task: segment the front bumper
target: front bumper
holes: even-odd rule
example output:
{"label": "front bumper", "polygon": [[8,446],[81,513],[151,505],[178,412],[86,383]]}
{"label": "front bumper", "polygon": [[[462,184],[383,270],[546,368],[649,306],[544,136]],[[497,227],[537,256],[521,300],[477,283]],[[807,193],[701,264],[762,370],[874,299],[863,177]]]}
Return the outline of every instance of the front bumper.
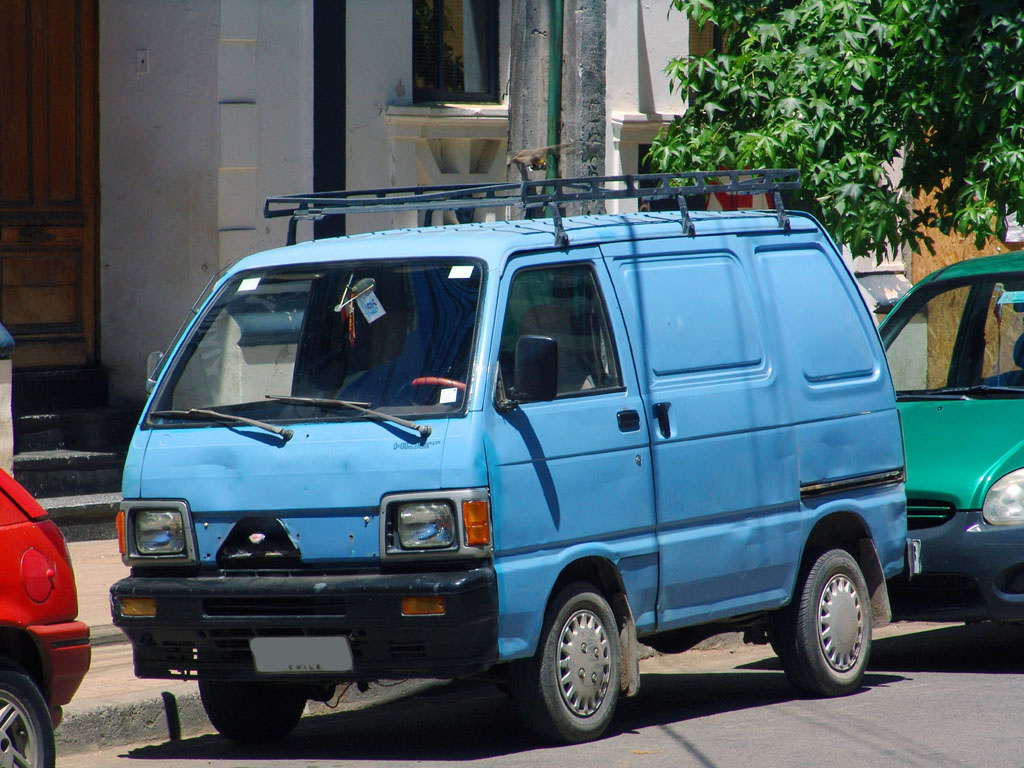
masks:
{"label": "front bumper", "polygon": [[936,527],[915,529],[908,532],[908,537],[920,540],[921,573],[910,579],[899,577],[889,582],[889,590],[895,620],[976,621],[992,620],[1003,623],[1024,621],[1024,526],[993,526],[984,522],[980,511],[957,511],[948,521]]}
{"label": "front bumper", "polygon": [[[282,673],[257,673],[248,642],[255,637],[321,636],[344,635],[350,640],[354,669],[320,679],[306,674],[289,673],[308,682],[462,676],[487,669],[497,658],[497,586],[492,566],[465,571],[404,574],[340,575],[325,574],[235,575],[226,572],[190,577],[129,577],[111,587],[113,621],[132,641],[136,674],[141,677],[201,677],[241,680],[282,679]],[[444,597],[445,614],[405,616],[400,609],[403,596]],[[119,600],[128,597],[156,598],[155,617],[121,616]]]}

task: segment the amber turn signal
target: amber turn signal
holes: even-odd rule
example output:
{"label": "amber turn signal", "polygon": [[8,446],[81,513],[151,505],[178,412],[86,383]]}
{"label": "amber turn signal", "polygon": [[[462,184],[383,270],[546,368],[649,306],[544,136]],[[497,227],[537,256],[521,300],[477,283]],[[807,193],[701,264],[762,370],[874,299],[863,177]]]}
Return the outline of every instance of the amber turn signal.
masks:
{"label": "amber turn signal", "polygon": [[125,514],[123,510],[117,512],[116,519],[116,525],[118,540],[119,551],[123,557],[126,553],[125,524]]}
{"label": "amber turn signal", "polygon": [[156,598],[124,597],[118,600],[120,614],[125,617],[154,617],[156,614]]}
{"label": "amber turn signal", "polygon": [[465,542],[467,546],[485,546],[491,544],[491,537],[489,525],[489,503],[485,500],[463,500],[462,505],[462,510],[465,535]]}
{"label": "amber turn signal", "polygon": [[445,612],[445,602],[443,597],[437,596],[407,596],[402,598],[402,614],[407,616],[418,615],[443,615]]}

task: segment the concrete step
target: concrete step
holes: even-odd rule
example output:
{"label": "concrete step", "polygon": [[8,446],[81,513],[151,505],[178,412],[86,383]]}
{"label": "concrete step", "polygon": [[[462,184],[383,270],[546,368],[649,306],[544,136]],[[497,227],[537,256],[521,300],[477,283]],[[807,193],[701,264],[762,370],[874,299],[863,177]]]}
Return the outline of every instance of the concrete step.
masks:
{"label": "concrete step", "polygon": [[69,542],[97,541],[117,538],[115,519],[122,497],[120,492],[40,498],[36,499],[62,531]]}
{"label": "concrete step", "polygon": [[108,378],[105,369],[98,367],[14,371],[12,383],[12,409],[15,416],[36,413],[45,413],[74,408],[100,407],[108,404]]}
{"label": "concrete step", "polygon": [[19,453],[14,456],[14,477],[36,498],[50,498],[60,496],[115,492],[120,489],[125,453],[121,451],[84,451],[62,449],[58,450]]}
{"label": "concrete step", "polygon": [[14,421],[14,453],[38,452],[65,449],[73,449],[91,451],[120,450],[127,446],[139,417],[138,409],[122,407],[92,407],[49,413],[27,414],[16,417]]}

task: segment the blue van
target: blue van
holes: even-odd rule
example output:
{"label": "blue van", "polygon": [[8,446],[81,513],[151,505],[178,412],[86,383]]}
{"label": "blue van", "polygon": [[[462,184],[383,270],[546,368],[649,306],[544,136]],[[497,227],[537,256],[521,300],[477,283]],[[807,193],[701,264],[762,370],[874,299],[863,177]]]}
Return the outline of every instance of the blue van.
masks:
{"label": "blue van", "polygon": [[[812,217],[783,209],[781,193],[799,183],[794,171],[750,171],[739,174],[680,174],[271,198],[266,212],[300,221],[370,210],[548,206],[553,218],[412,228],[299,243],[247,257],[225,272],[169,351],[127,455],[119,527],[130,576],[112,586],[113,620],[130,638],[139,677],[195,678],[213,726],[236,741],[280,737],[292,730],[309,699],[328,700],[341,682],[482,675],[507,687],[526,726],[549,741],[577,742],[603,734],[621,697],[640,688],[638,641],[673,651],[729,626],[772,643],[797,690],[809,695],[843,695],[860,686],[874,628],[890,621],[886,579],[902,571],[907,546],[903,455],[892,383],[874,325],[833,242]],[[678,211],[562,218],[559,204],[617,197],[670,202]],[[687,201],[709,193],[770,194],[776,211],[689,212]]]}

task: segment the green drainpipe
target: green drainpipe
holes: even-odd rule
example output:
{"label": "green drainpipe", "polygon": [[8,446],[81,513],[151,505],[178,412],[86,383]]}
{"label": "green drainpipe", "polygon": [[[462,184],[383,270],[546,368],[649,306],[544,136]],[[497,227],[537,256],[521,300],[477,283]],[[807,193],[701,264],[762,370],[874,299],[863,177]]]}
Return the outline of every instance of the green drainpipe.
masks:
{"label": "green drainpipe", "polygon": [[[561,127],[560,117],[562,86],[563,10],[563,0],[549,0],[549,79],[547,121],[547,145],[554,147],[558,144]],[[557,158],[554,150],[549,150],[546,163],[546,178],[558,178],[558,167]]]}

